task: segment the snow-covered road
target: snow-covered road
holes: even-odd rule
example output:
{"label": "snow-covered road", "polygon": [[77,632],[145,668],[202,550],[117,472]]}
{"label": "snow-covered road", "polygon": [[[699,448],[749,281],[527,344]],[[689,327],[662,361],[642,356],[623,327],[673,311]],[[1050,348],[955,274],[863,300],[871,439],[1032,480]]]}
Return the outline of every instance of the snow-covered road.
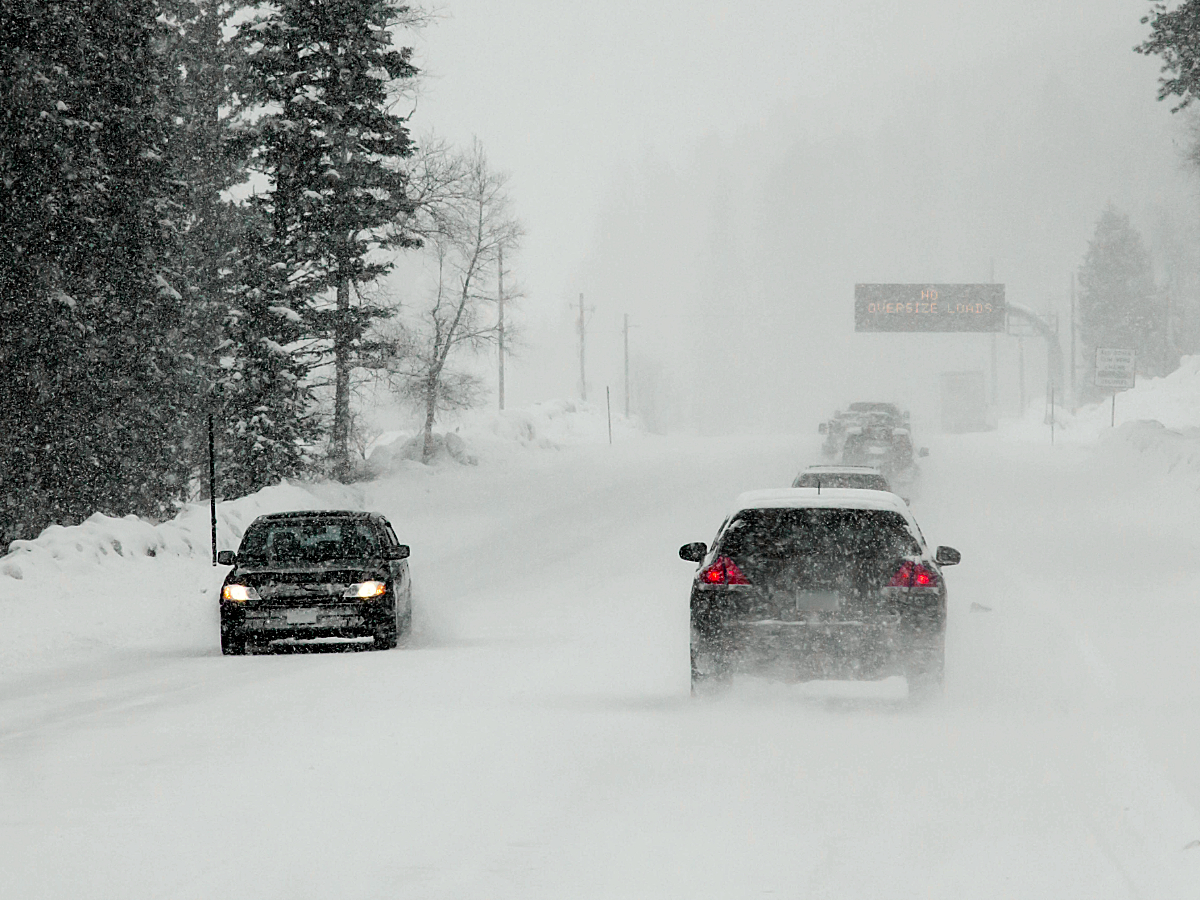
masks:
{"label": "snow-covered road", "polygon": [[[695,701],[688,696],[686,596],[692,568],[675,554],[685,540],[710,540],[727,504],[740,489],[785,484],[816,450],[808,439],[651,439],[538,454],[427,477],[412,473],[367,487],[367,505],[386,513],[412,547],[419,620],[411,647],[387,653],[337,652],[224,658],[216,654],[215,614],[205,610],[219,577],[205,560],[145,559],[128,563],[129,590],[163,594],[162,609],[197,608],[194,625],[161,648],[72,655],[70,663],[0,678],[0,898],[670,898],[777,896],[859,898],[1197,898],[1200,890],[1200,775],[1192,770],[1200,739],[1200,561],[1195,498],[1169,479],[1134,475],[1086,449],[1005,444],[986,434],[935,441],[915,511],[929,542],[956,545],[965,561],[947,573],[951,594],[946,699],[914,711],[895,701],[903,682],[856,690],[741,682],[725,697]],[[64,583],[61,588],[110,594],[119,587]]]}

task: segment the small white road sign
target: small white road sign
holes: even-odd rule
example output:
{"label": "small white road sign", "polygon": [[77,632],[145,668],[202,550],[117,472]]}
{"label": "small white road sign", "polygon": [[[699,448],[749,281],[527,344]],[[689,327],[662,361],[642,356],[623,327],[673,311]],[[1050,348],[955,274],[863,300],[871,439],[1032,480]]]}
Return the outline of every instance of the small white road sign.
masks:
{"label": "small white road sign", "polygon": [[1135,368],[1136,360],[1135,351],[1130,349],[1097,348],[1096,353],[1095,386],[1116,390],[1123,390],[1133,388],[1135,384]]}

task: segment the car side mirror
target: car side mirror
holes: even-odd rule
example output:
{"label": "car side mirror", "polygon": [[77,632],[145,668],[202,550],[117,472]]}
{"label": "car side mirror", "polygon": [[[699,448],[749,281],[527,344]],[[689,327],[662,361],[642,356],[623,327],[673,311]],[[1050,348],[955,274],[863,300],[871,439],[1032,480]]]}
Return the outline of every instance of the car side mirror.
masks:
{"label": "car side mirror", "polygon": [[386,549],[385,555],[388,560],[401,560],[409,558],[410,554],[410,546],[401,544],[400,545],[390,546]]}
{"label": "car side mirror", "polygon": [[961,554],[956,549],[946,546],[938,546],[935,555],[935,560],[939,566],[950,566],[958,564],[961,560]]}
{"label": "car side mirror", "polygon": [[918,457],[924,458],[929,456],[929,449],[926,447],[921,447],[918,452]]}
{"label": "car side mirror", "polygon": [[218,552],[217,557],[217,562],[219,565],[232,566],[236,564],[236,555],[234,551],[230,550],[223,550]]}
{"label": "car side mirror", "polygon": [[683,545],[679,550],[679,555],[682,559],[693,562],[700,562],[706,555],[708,550],[707,545],[703,542],[694,542]]}
{"label": "car side mirror", "polygon": [[821,422],[818,427],[819,434],[826,434],[828,430],[827,423]]}

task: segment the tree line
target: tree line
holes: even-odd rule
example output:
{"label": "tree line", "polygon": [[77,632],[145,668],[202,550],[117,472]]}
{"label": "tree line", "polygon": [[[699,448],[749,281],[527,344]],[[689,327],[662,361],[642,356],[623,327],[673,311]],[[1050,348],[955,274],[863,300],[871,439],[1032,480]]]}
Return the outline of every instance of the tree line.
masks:
{"label": "tree line", "polygon": [[[1101,213],[1078,274],[1080,289],[1079,324],[1089,366],[1094,365],[1094,350],[1098,347],[1116,347],[1135,350],[1141,375],[1163,376],[1177,368],[1182,354],[1200,348],[1200,307],[1184,294],[1200,286],[1200,273],[1171,270],[1161,283],[1156,279],[1151,254],[1129,216],[1110,203]],[[1159,57],[1163,63],[1157,99],[1173,101],[1172,113],[1187,109],[1200,93],[1200,0],[1185,0],[1179,4],[1154,3],[1140,22],[1150,26],[1148,38],[1133,49],[1140,54]],[[1200,170],[1200,123],[1193,128],[1193,143],[1187,150],[1187,161]],[[1086,387],[1083,393],[1098,395],[1096,391]]]}
{"label": "tree line", "polygon": [[[0,295],[0,549],[53,523],[72,524],[95,512],[165,518],[203,490],[208,417],[216,423],[220,496],[239,496],[286,478],[322,473],[344,480],[354,478],[352,392],[356,374],[373,367],[421,406],[428,433],[438,410],[471,400],[472,380],[447,364],[456,349],[481,346],[495,335],[485,316],[497,256],[520,239],[502,177],[491,171],[478,144],[462,152],[430,139],[419,146],[411,131],[413,92],[420,74],[404,38],[427,22],[425,13],[398,0],[282,0],[256,5],[200,0],[15,0],[0,9]],[[443,278],[429,297],[407,298],[409,316],[398,319],[396,301],[371,288],[392,270],[398,254],[416,251],[437,260]]]}

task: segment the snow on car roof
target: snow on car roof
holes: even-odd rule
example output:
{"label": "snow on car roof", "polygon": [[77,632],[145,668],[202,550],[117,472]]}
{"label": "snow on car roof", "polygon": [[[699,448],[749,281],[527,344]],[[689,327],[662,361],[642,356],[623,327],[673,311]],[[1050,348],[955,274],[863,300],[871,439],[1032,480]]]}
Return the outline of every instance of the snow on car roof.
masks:
{"label": "snow on car roof", "polygon": [[881,471],[876,467],[870,466],[848,465],[810,465],[804,470],[806,473],[831,474],[867,474],[882,475]]}
{"label": "snow on car roof", "polygon": [[309,510],[284,511],[260,515],[257,520],[272,520],[306,518],[369,518],[373,513],[360,510]]}
{"label": "snow on car roof", "polygon": [[835,488],[820,489],[816,488],[776,488],[744,492],[737,497],[732,512],[748,509],[775,508],[842,508],[891,510],[899,513],[915,524],[908,506],[898,495],[878,490]]}
{"label": "snow on car roof", "polygon": [[882,412],[900,414],[900,409],[896,404],[887,402],[854,402],[849,405],[849,410],[856,412]]}

